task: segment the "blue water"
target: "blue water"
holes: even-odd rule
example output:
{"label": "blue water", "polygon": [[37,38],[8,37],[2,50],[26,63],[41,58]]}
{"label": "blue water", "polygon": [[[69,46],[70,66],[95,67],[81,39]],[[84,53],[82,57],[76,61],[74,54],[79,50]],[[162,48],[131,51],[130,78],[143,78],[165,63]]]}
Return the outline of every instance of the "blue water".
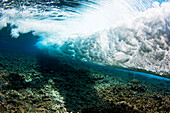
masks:
{"label": "blue water", "polygon": [[[77,62],[79,61],[82,66],[84,65],[88,67],[94,68],[100,72],[104,69],[104,73],[113,71],[118,74],[112,75],[118,77],[124,81],[127,82],[135,78],[143,82],[144,83],[148,83],[152,85],[158,85],[160,88],[163,83],[169,91],[170,85],[170,79],[155,75],[147,74],[152,70],[154,70],[153,73],[159,71],[155,74],[161,75],[158,68],[151,67],[147,73],[146,67],[149,67],[151,62],[145,65],[140,62],[137,66],[139,59],[145,59],[145,56],[139,58],[133,65],[128,67],[126,63],[126,58],[130,53],[126,56],[123,51],[126,53],[126,43],[123,47],[123,40],[129,41],[123,38],[127,36],[121,36],[127,34],[131,31],[127,28],[124,33],[124,29],[119,31],[119,26],[115,31],[112,27],[109,33],[111,33],[106,36],[110,36],[107,40],[101,33],[97,31],[95,25],[90,26],[92,23],[96,24],[95,19],[97,22],[96,17],[93,21],[93,16],[89,15],[85,16],[85,17],[89,16],[89,21],[84,21],[82,18],[84,18],[83,16],[86,9],[81,8],[95,7],[91,12],[95,11],[101,1],[95,1],[91,4],[90,2],[79,1],[80,4],[71,7],[64,4],[59,4],[64,7],[57,7],[57,10],[59,10],[58,14],[54,13],[50,13],[51,18],[49,18],[48,12],[41,11],[35,14],[28,12],[24,11],[18,12],[14,10],[14,14],[17,13],[18,15],[16,16],[8,12],[9,10],[3,10],[3,12],[0,19],[2,28],[0,32],[0,49],[9,49],[13,51],[20,51],[33,54],[39,54],[40,51],[48,55],[56,57],[62,57],[64,62],[68,60],[71,62],[70,59]],[[160,3],[168,2],[168,0],[157,0],[149,2],[150,1],[146,0],[141,2],[142,6],[134,6],[130,11],[134,8],[140,11],[144,12],[148,9],[153,7],[151,4],[156,1]],[[153,48],[150,50],[144,46],[145,47],[137,48],[142,50],[141,54],[146,54],[146,59],[155,62],[161,59],[160,64],[165,63],[163,62],[169,63],[170,61],[164,61],[160,58],[153,59],[149,59],[152,54],[148,54]],[[118,42],[115,41],[115,45],[119,45],[115,49],[123,48],[119,52],[118,50],[112,51],[112,42],[115,39],[109,35],[116,35],[120,36]],[[165,34],[169,32],[169,27],[162,33],[161,31],[159,36],[168,35],[161,40],[169,39],[169,34]],[[169,77],[168,63],[163,70],[161,67],[162,72]],[[136,69],[140,69],[145,71],[145,73],[127,70],[123,69],[131,69],[131,67]],[[165,48],[164,50],[162,46],[160,52],[167,53],[167,57],[170,51]],[[76,23],[77,19],[80,19],[89,24],[84,26],[81,21]],[[131,14],[133,11],[127,15],[128,19],[137,14]],[[66,36],[72,37],[72,34],[76,34],[76,39],[73,35],[73,38],[66,38]],[[116,65],[122,69],[112,68]],[[97,23],[103,25],[103,27],[108,24],[102,23]],[[112,53],[117,52],[117,53],[113,58]],[[158,57],[162,57],[156,54],[153,58]],[[91,35],[91,30],[94,31],[94,35]],[[83,9],[77,13],[77,9]],[[102,43],[106,41],[106,40],[111,42],[107,43]],[[111,57],[116,60],[112,60],[109,63]],[[166,21],[164,25],[168,25],[169,19],[166,24]],[[109,44],[109,51],[106,46],[108,44]],[[3,26],[5,20],[7,25]],[[82,4],[88,7],[81,7]],[[146,38],[151,36],[146,34]],[[105,7],[105,6],[99,7],[99,9]],[[84,33],[87,34],[89,35],[85,36],[84,37]],[[165,44],[166,40],[161,43]],[[102,29],[102,26],[97,27]],[[131,44],[133,46],[139,47],[138,46]],[[139,36],[134,35],[135,38]],[[81,17],[81,18],[78,18],[77,15]],[[166,20],[169,16],[165,17]],[[157,36],[157,33],[151,35],[152,36],[156,34]],[[98,14],[97,10],[96,13],[93,14]],[[146,45],[150,43],[146,42]],[[140,42],[138,45],[142,45]],[[100,63],[102,65],[96,65]],[[141,64],[144,67],[140,67]],[[34,14],[32,15],[29,16],[29,14]],[[113,30],[114,33],[112,33],[112,28]],[[116,21],[120,20],[118,18]],[[78,35],[82,33],[83,35]],[[129,61],[129,66],[131,63]],[[148,18],[152,20],[152,18]],[[100,38],[103,36],[104,38]],[[111,67],[107,67],[107,65]],[[134,55],[130,56],[133,57]],[[136,39],[133,40],[136,41]]]}
{"label": "blue water", "polygon": [[[137,108],[142,111],[143,109],[138,108],[139,103],[146,103],[146,105],[141,105],[149,109],[155,109],[157,106],[156,110],[166,111],[165,107],[168,106],[170,91],[170,51],[169,47],[170,31],[170,0],[93,0],[89,1],[85,0],[58,0],[54,2],[46,2],[42,1],[38,3],[32,2],[28,5],[24,5],[26,1],[20,2],[15,1],[12,5],[8,2],[0,1],[0,112],[4,110],[18,109],[30,110],[24,112],[31,112],[40,111],[39,109],[47,108],[49,112],[66,108],[68,112],[76,112],[83,110],[96,108],[101,112],[104,107],[106,111],[112,107],[116,111],[122,108],[128,112]],[[131,101],[124,100],[124,97]],[[162,110],[161,106],[165,106]],[[126,109],[122,107],[127,107]]]}
{"label": "blue water", "polygon": [[6,49],[4,48],[9,49],[18,50],[20,51],[33,53],[37,52],[38,49],[37,49],[35,45],[38,40],[38,37],[34,36],[33,36],[31,32],[29,33],[23,34],[18,38],[17,39],[11,38],[10,34],[10,30],[11,30],[10,26],[8,24],[8,27],[3,28],[0,32],[0,45],[2,50],[2,48]]}

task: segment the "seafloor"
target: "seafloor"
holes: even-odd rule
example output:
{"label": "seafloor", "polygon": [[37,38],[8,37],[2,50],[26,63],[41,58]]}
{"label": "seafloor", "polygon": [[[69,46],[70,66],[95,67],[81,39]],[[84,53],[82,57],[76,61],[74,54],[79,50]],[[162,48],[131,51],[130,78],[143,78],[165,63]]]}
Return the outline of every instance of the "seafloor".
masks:
{"label": "seafloor", "polygon": [[122,72],[115,69],[97,65],[80,62],[66,58],[50,56],[46,54],[39,52],[32,53],[16,50],[1,47],[0,50],[0,112],[5,113],[9,112],[10,113],[45,112],[50,113],[54,112],[63,113],[69,112],[90,113],[147,113],[170,113],[170,82],[165,80],[151,78],[130,72]]}
{"label": "seafloor", "polygon": [[50,56],[46,50],[46,52],[38,50],[34,45],[37,40],[37,36],[32,39],[29,37],[34,37],[29,33],[21,36],[17,39],[10,39],[10,29],[5,28],[0,31],[0,112],[3,113],[34,113],[48,112],[50,113],[55,112],[64,113],[69,112],[92,113],[132,113],[130,112],[139,113],[147,113],[157,113],[155,112],[170,113],[170,80],[159,79],[154,77],[149,77],[145,74],[136,73],[128,71],[123,71],[103,66],[82,62],[59,56]]}

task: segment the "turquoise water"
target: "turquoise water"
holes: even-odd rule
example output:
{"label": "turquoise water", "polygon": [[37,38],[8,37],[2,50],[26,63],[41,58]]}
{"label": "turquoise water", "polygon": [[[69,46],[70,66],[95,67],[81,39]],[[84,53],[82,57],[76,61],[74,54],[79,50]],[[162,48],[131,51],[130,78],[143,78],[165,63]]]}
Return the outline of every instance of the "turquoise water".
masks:
{"label": "turquoise water", "polygon": [[[57,90],[65,100],[65,105],[70,111],[80,109],[82,106],[88,106],[88,101],[84,100],[84,97],[96,100],[98,99],[97,91],[102,89],[116,86],[141,88],[141,91],[137,89],[133,90],[134,94],[151,95],[161,95],[169,97],[170,93],[170,59],[170,47],[169,43],[170,35],[170,7],[170,0],[145,0],[141,1],[135,0],[124,0],[120,1],[112,0],[93,0],[89,1],[83,0],[60,0],[56,2],[52,0],[47,2],[43,1],[31,2],[27,1],[15,2],[10,5],[10,2],[0,1],[0,70],[1,74],[0,87],[2,91],[7,89],[12,91],[15,90],[23,92],[29,92],[37,90],[37,92],[43,92],[44,90],[56,100]],[[1,99],[3,104],[7,98],[2,96],[0,93],[0,101]],[[97,97],[86,95],[84,94],[90,92]],[[3,85],[5,84],[3,80],[9,81],[9,85]],[[82,105],[81,107],[75,106],[79,104]],[[87,104],[82,104],[81,101],[85,102]],[[79,98],[80,99],[71,98],[73,97]],[[6,75],[3,73],[10,73]],[[53,88],[47,88],[51,86]]]}
{"label": "turquoise water", "polygon": [[[90,1],[61,1],[56,2],[52,1],[48,2],[38,2],[36,3],[32,2],[28,3],[24,2],[11,4],[1,1],[1,14],[0,23],[1,29],[7,27],[7,25],[11,27],[7,33],[11,40],[21,37],[28,33],[37,36],[37,42],[33,44],[42,51],[45,51],[47,54],[55,56],[59,55],[65,57],[69,57],[78,60],[113,67],[119,67],[127,69],[142,70],[160,75],[164,75],[165,76],[170,74],[169,67],[169,12],[169,0],[146,0],[142,1],[134,0],[124,0],[120,1],[112,0],[108,0],[104,1],[100,0]],[[28,38],[23,38],[22,43],[30,42]]]}
{"label": "turquoise water", "polygon": [[[1,48],[14,50],[36,54],[37,51],[38,55],[40,51],[51,56],[62,57],[66,59],[70,59],[82,62],[95,63],[94,66],[95,67],[102,67],[105,69],[117,71],[119,73],[129,73],[135,75],[135,78],[150,81],[154,84],[161,81],[165,81],[169,83],[170,79],[150,74],[146,74],[151,72],[159,75],[169,76],[169,50],[166,49],[170,47],[166,41],[169,37],[169,27],[161,31],[162,26],[170,24],[168,19],[169,15],[168,9],[164,17],[165,23],[163,24],[159,19],[161,15],[154,15],[158,17],[157,20],[153,20],[152,17],[146,17],[153,23],[151,32],[156,32],[155,34],[145,35],[146,30],[142,31],[146,38],[155,35],[153,38],[159,39],[159,37],[163,37],[160,43],[165,45],[162,47],[157,43],[158,47],[157,50],[150,48],[156,46],[151,44],[147,47],[139,46],[140,44],[146,46],[146,44],[153,43],[149,38],[148,40],[142,39],[134,39],[134,37],[139,37],[141,35],[132,36],[130,40],[129,33],[138,32],[134,30],[137,28],[131,28],[133,32],[128,29],[130,28],[114,27],[109,28],[110,31],[99,31],[91,26],[96,33],[89,34],[88,27],[83,25],[81,22],[81,18],[83,20],[89,17],[89,21],[83,21],[88,24],[95,23],[96,18],[92,14],[97,15],[101,13],[103,17],[99,22],[103,25],[103,30],[106,24],[108,26],[105,18],[107,18],[110,25],[111,22],[114,25],[119,20],[109,21],[109,19],[115,19],[111,17],[113,16],[108,17],[103,13],[110,10],[110,5],[107,3],[119,4],[121,9],[120,8],[120,13],[126,9],[128,10],[128,14],[126,14],[126,17],[132,19],[136,16],[140,19],[144,16],[146,16],[145,12],[149,11],[150,8],[154,11],[161,11],[165,6],[169,6],[169,2],[161,0],[153,1],[143,1],[138,4],[137,5],[138,1],[134,1],[134,3],[126,1],[119,2],[111,1],[102,2],[97,0],[89,2],[81,1],[72,2],[70,1],[62,1],[45,8],[52,8],[48,12],[42,11],[41,13],[42,8],[38,9],[40,12],[36,12],[36,3],[33,7],[30,3],[30,6],[26,7],[23,5],[19,6],[26,9],[18,12],[18,9],[15,8],[3,10],[3,8],[7,5],[5,2],[1,2],[2,5],[1,10],[1,23],[0,40]],[[131,69],[142,70],[146,72],[146,73],[137,72],[128,70],[123,70],[126,69]],[[128,75],[119,74],[119,78],[129,78]],[[59,21],[52,18],[63,18],[62,22]],[[124,19],[122,16],[122,20],[129,23],[128,19]],[[165,57],[163,58],[157,54],[163,55]],[[112,67],[116,67],[125,68],[123,69],[115,68]],[[83,32],[76,29],[79,27]],[[112,14],[119,15],[113,11]],[[76,24],[82,24],[82,28],[78,25]],[[126,3],[126,8],[122,3]],[[117,41],[117,36],[119,36],[119,41]],[[13,14],[9,12],[13,10]],[[45,25],[41,27],[41,23]],[[141,15],[139,11],[143,12]],[[16,16],[12,15],[18,13]],[[95,8],[92,11],[91,8]],[[89,15],[85,14],[89,12]],[[42,16],[38,15],[42,13]],[[73,28],[71,26],[77,26]],[[70,38],[66,38],[67,35]],[[136,45],[133,43],[139,43]],[[34,9],[29,9],[32,7]],[[30,16],[27,14],[32,14]],[[101,64],[99,65],[95,65],[96,64]],[[26,21],[24,22],[24,18]],[[68,22],[72,24],[66,23]],[[149,63],[153,63],[152,65]]]}

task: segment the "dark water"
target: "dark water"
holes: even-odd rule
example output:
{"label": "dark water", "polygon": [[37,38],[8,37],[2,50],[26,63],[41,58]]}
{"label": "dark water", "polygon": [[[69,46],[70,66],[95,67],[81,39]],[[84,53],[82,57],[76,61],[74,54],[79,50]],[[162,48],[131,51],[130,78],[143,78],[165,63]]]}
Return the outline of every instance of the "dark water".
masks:
{"label": "dark water", "polygon": [[11,38],[10,34],[11,30],[10,25],[9,24],[8,27],[4,28],[0,31],[0,42],[1,48],[12,49],[15,51],[15,50],[18,51],[28,52],[32,53],[36,52],[37,48],[36,49],[35,45],[38,40],[38,37],[34,36],[33,36],[31,32],[26,34],[21,35],[19,38],[15,39],[16,38]]}

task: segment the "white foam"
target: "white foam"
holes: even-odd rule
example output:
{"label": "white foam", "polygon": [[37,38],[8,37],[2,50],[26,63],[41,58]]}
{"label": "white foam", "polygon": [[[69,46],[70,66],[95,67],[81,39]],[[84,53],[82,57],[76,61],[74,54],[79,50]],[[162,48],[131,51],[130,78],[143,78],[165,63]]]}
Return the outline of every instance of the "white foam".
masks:
{"label": "white foam", "polygon": [[[69,56],[75,59],[102,64],[102,65],[119,66],[127,68],[143,69],[147,71],[151,71],[160,74],[170,74],[170,46],[169,42],[170,38],[170,2],[165,2],[161,4],[158,2],[154,2],[150,0],[139,1],[137,0],[107,0],[103,2],[99,0],[99,5],[88,5],[93,8],[89,8],[85,7],[85,9],[81,10],[81,14],[74,13],[70,12],[66,12],[60,9],[55,8],[48,12],[39,12],[37,9],[28,7],[21,11],[14,8],[6,10],[1,9],[0,28],[1,29],[7,25],[8,22],[12,26],[14,26],[11,33],[11,37],[17,38],[20,33],[26,33],[32,31],[34,35],[40,36],[41,38],[37,45],[41,49],[47,51],[49,54]],[[61,21],[57,19],[65,19]],[[59,15],[63,15],[62,17]]]}
{"label": "white foam", "polygon": [[[70,12],[66,12],[65,10],[54,8],[47,12],[42,11],[35,8],[22,6],[24,7],[20,9],[13,8],[11,9],[3,10],[1,7],[1,12],[3,16],[1,17],[1,21],[3,18],[7,19],[5,23],[9,23],[14,25],[17,26],[11,35],[16,38],[19,36],[19,33],[23,33],[31,31],[33,31],[37,34],[45,34],[44,38],[51,37],[50,35],[61,38],[70,36],[74,34],[91,34],[95,32],[103,29],[106,28],[111,25],[117,24],[120,20],[123,21],[131,19],[138,12],[137,10],[145,10],[143,4],[137,6],[140,8],[136,9],[136,8],[134,4],[140,3],[135,0],[123,0],[119,1],[115,0],[106,0],[103,2],[102,0],[98,0],[99,4],[100,5],[88,5],[93,8],[82,7],[84,8],[84,10],[80,10],[80,14]],[[59,21],[55,19],[67,19],[64,21]],[[63,17],[59,17],[57,16],[62,16]],[[74,19],[70,19],[70,17],[72,18]],[[77,9],[78,10],[81,8]]]}

